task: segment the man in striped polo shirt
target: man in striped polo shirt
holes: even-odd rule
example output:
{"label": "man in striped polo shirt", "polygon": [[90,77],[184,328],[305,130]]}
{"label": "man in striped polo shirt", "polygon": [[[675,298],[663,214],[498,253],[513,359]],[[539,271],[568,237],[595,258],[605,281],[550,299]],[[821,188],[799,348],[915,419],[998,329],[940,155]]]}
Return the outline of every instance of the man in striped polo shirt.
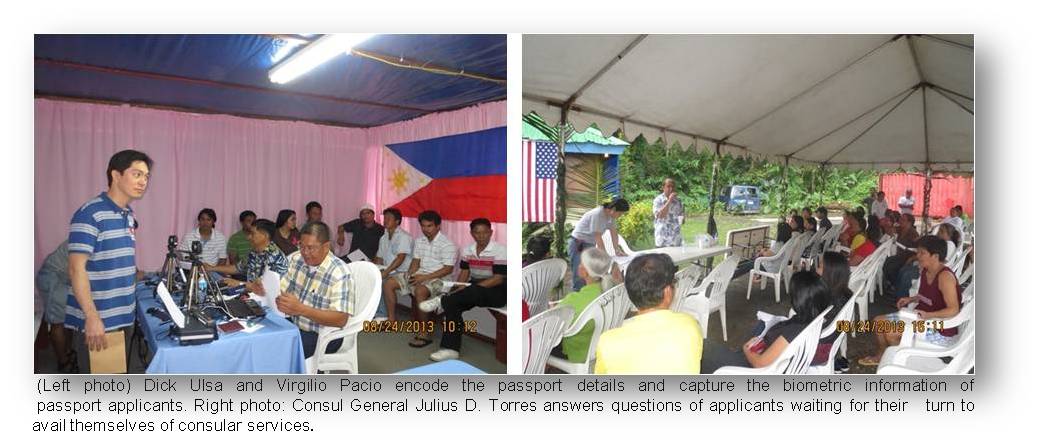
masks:
{"label": "man in striped polo shirt", "polygon": [[[76,331],[77,346],[85,345],[92,352],[107,348],[105,332],[118,331],[134,324],[135,299],[134,295],[136,271],[135,252],[135,234],[137,223],[128,203],[142,198],[146,190],[153,162],[146,154],[133,150],[122,150],[111,157],[106,172],[109,189],[85,203],[72,217],[69,230],[69,270],[72,288],[66,308],[65,326]],[[80,350],[82,356],[86,350]]]}

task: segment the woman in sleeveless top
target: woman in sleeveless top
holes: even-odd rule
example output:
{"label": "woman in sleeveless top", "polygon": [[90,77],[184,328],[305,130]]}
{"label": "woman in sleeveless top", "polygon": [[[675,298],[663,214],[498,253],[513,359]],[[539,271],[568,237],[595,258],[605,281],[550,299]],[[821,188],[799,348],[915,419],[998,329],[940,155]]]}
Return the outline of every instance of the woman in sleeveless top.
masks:
{"label": "woman in sleeveless top", "polygon": [[[944,263],[947,256],[947,245],[944,239],[930,235],[920,238],[916,244],[918,261],[921,267],[920,287],[917,295],[898,299],[896,306],[901,308],[913,303],[917,303],[915,310],[919,320],[937,321],[954,317],[960,312],[961,294],[962,292],[954,274]],[[877,364],[887,347],[899,345],[901,334],[896,332],[880,333],[875,334],[879,346],[876,355],[860,358],[859,363],[865,366],[873,366]],[[957,328],[938,330],[926,328],[925,338],[931,343],[942,346],[948,346],[956,342]],[[898,312],[876,317],[875,320],[898,321]],[[904,331],[914,331],[909,328],[904,328]],[[888,327],[879,325],[875,328]]]}

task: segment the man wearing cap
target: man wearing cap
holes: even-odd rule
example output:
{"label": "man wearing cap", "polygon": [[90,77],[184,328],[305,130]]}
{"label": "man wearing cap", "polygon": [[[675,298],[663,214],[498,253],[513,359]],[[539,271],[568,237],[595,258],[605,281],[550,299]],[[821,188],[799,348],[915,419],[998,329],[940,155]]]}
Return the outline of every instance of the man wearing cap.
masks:
{"label": "man wearing cap", "polygon": [[346,240],[346,234],[351,234],[350,241],[350,246],[346,253],[341,257],[345,261],[350,262],[346,255],[358,249],[371,261],[376,257],[379,246],[379,242],[385,231],[384,227],[375,221],[375,215],[373,206],[366,203],[360,209],[359,217],[343,224],[338,227],[337,236],[337,244],[342,247]]}

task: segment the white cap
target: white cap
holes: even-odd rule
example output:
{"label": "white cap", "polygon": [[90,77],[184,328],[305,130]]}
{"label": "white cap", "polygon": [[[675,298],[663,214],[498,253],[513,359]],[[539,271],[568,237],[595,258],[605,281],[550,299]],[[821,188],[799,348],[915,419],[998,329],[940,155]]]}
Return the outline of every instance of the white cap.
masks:
{"label": "white cap", "polygon": [[359,211],[369,210],[375,212],[375,211],[374,207],[370,204],[368,203],[366,203],[362,205]]}

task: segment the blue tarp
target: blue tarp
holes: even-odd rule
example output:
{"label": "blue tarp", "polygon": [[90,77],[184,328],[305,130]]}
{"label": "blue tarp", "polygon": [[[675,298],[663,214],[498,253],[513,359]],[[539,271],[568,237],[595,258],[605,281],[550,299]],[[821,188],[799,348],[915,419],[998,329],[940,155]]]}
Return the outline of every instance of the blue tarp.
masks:
{"label": "blue tarp", "polygon": [[[342,54],[289,84],[273,84],[268,79],[268,70],[300,47],[274,36],[254,35],[36,35],[35,40],[35,94],[174,107],[209,112],[301,120],[356,126],[376,126],[485,102],[505,99],[506,89],[504,84],[392,66],[375,60]],[[491,77],[506,78],[506,37],[502,35],[378,35],[359,45],[358,49],[459,69]]]}

